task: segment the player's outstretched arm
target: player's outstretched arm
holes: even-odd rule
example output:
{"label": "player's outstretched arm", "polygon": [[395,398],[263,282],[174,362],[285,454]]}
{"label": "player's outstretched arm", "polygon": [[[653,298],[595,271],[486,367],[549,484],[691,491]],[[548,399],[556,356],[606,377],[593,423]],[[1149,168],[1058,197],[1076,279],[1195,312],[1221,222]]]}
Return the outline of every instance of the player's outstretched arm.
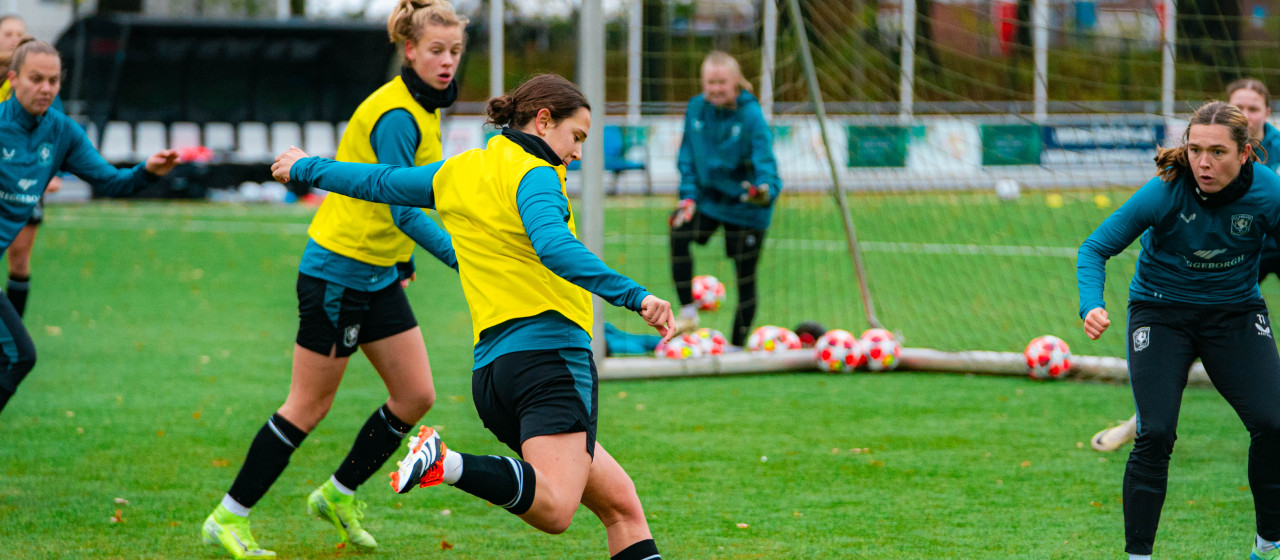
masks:
{"label": "player's outstretched arm", "polygon": [[434,208],[434,198],[432,184],[435,175],[446,160],[419,167],[406,168],[387,165],[343,162],[310,156],[294,146],[277,156],[271,168],[275,180],[285,183],[296,181],[304,185],[372,202],[427,208]]}
{"label": "player's outstretched arm", "polygon": [[611,304],[640,312],[643,300],[649,293],[635,281],[611,269],[575,237],[568,227],[569,212],[568,201],[560,189],[559,179],[550,167],[540,167],[528,172],[522,180],[517,191],[517,208],[528,238],[542,264],[558,276],[600,297]]}
{"label": "player's outstretched arm", "polygon": [[146,161],[131,168],[119,169],[108,163],[92,145],[82,129],[73,126],[67,129],[71,135],[70,146],[61,169],[75,175],[90,184],[95,194],[109,196],[126,196],[144,188],[157,177],[167,174],[178,162],[178,153],[173,150],[162,150],[151,156]]}

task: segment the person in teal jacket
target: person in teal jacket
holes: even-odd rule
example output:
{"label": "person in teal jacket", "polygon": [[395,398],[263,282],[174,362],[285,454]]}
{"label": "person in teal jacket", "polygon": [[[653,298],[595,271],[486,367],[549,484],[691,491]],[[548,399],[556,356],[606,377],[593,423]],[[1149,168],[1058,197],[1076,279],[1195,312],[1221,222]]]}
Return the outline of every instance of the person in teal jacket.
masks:
{"label": "person in teal jacket", "polygon": [[690,251],[690,243],[706,244],[718,228],[724,226],[726,254],[734,262],[738,291],[738,303],[730,339],[731,344],[740,347],[746,340],[757,306],[756,272],[766,232],[770,225],[774,206],[782,186],[771,144],[772,136],[757,99],[752,95],[736,60],[725,52],[713,51],[704,59],[701,69],[703,93],[691,99],[688,105],[678,162],[681,179],[679,190],[680,203],[670,217],[672,274],[681,306],[678,330],[689,330],[697,326],[698,318],[692,295],[693,262]]}
{"label": "person in teal jacket", "polygon": [[[118,169],[106,162],[92,145],[77,123],[59,111],[50,109],[60,89],[61,61],[58,52],[46,41],[29,41],[15,51],[8,77],[13,89],[13,96],[0,104],[0,253],[4,253],[27,223],[50,179],[60,171],[71,172],[90,184],[97,194],[123,196],[140,190],[159,177],[169,172],[178,162],[177,152],[163,149],[131,169]],[[0,411],[4,408],[19,384],[34,366],[36,355],[32,341],[12,303],[6,298],[0,298]]]}

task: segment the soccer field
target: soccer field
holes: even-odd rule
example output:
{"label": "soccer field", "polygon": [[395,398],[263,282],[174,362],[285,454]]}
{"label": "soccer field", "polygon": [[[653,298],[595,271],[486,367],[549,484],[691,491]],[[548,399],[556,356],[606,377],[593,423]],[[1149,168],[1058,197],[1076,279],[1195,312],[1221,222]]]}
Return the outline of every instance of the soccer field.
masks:
{"label": "soccer field", "polygon": [[[952,375],[860,373],[849,375],[800,374],[601,383],[599,439],[632,475],[665,558],[827,558],[1096,559],[1120,557],[1123,541],[1120,487],[1126,453],[1098,454],[1086,442],[1095,431],[1132,413],[1127,386]],[[5,558],[220,558],[220,550],[200,546],[199,525],[230,485],[253,435],[286,396],[297,316],[294,282],[311,210],[304,207],[145,203],[51,206],[33,258],[33,291],[26,317],[40,360],[0,418],[0,536]],[[1096,207],[1068,234],[1041,234],[1042,214],[1027,212],[1025,222],[1004,223],[964,260],[973,270],[964,281],[918,273],[950,257],[935,245],[958,245],[956,230],[986,230],[991,213],[938,220],[946,195],[877,196],[854,200],[873,282],[886,324],[900,326],[910,346],[1019,350],[1028,338],[1019,317],[989,316],[999,328],[986,333],[953,326],[978,307],[974,299],[1002,297],[1044,307],[1043,316],[1061,317],[1061,333],[1079,353],[1122,353],[1123,337],[1112,333],[1096,352],[1082,342],[1075,311],[1074,256],[1017,256],[995,246],[1075,247],[1110,210]],[[449,487],[395,495],[378,476],[359,491],[369,504],[364,524],[382,545],[375,555],[336,550],[331,527],[306,515],[305,496],[334,470],[359,426],[386,397],[381,383],[364,357],[354,358],[329,418],[313,432],[252,516],[258,542],[285,558],[605,558],[604,531],[585,508],[564,536],[544,536],[504,511]],[[1255,531],[1246,477],[1248,435],[1226,403],[1212,390],[1189,389],[1156,552],[1166,558],[1244,557]],[[470,397],[470,322],[456,275],[419,250],[419,280],[407,291],[427,338],[439,399],[424,421],[438,428],[450,447],[472,453],[507,453],[477,419]],[[810,267],[853,291],[798,311],[832,323],[861,317],[847,262],[837,221],[810,225],[780,218],[769,259],[785,262],[760,280],[780,294]],[[653,227],[670,206],[626,199],[610,201],[610,248],[631,248],[610,263],[672,299],[660,232]],[[999,290],[979,275],[994,262],[1051,258],[1064,277]],[[792,317],[782,295],[763,300],[758,324]],[[1123,294],[1133,257],[1122,257],[1112,266],[1109,292]],[[726,280],[732,273],[715,245],[698,254]],[[1067,208],[1096,206],[1090,195],[1068,195]],[[707,320],[725,330],[731,315],[723,311]],[[1017,205],[1043,205],[1041,195],[1027,195]],[[609,319],[627,324],[626,312],[609,310]],[[930,208],[928,215],[902,211],[913,204]],[[816,299],[796,292],[793,301]]]}

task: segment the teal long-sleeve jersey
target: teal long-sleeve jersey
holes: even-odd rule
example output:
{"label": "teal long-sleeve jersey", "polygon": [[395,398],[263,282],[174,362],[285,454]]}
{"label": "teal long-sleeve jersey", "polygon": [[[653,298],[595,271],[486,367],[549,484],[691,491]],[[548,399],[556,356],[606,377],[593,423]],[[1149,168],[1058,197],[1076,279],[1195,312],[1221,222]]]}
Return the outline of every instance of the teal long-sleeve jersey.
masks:
{"label": "teal long-sleeve jersey", "polygon": [[69,172],[91,184],[95,193],[110,196],[125,196],[144,187],[156,177],[145,171],[143,162],[130,169],[118,169],[106,162],[92,145],[79,125],[60,111],[51,109],[39,117],[27,112],[14,97],[0,104],[0,253],[7,249],[17,234],[27,222],[50,179],[61,171]]}
{"label": "teal long-sleeve jersey", "polygon": [[1106,261],[1122,251],[1141,235],[1141,248],[1129,291],[1130,301],[1156,301],[1191,304],[1217,304],[1245,302],[1261,298],[1258,283],[1259,256],[1265,243],[1280,230],[1280,177],[1255,161],[1247,171],[1252,176],[1245,192],[1236,200],[1220,205],[1202,199],[1187,173],[1171,181],[1153,178],[1136,192],[1085,240],[1078,252],[1077,273],[1081,318],[1093,309],[1105,306],[1103,291]]}

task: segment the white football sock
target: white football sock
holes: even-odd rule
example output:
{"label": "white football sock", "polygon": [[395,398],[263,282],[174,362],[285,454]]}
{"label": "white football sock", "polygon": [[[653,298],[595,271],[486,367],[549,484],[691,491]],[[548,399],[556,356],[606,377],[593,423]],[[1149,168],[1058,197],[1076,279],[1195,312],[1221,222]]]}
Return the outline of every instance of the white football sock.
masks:
{"label": "white football sock", "polygon": [[461,477],[463,470],[463,461],[460,453],[447,452],[443,459],[443,466],[442,481],[447,484],[454,485]]}
{"label": "white football sock", "polygon": [[342,484],[331,474],[330,481],[336,490],[337,489],[340,493],[349,496],[354,496],[355,491],[346,487]]}
{"label": "white football sock", "polygon": [[224,496],[221,503],[223,507],[235,515],[242,517],[247,517],[251,509],[242,505],[228,494]]}
{"label": "white football sock", "polygon": [[1147,555],[1129,554],[1129,560],[1151,560],[1151,556]]}
{"label": "white football sock", "polygon": [[1277,547],[1275,541],[1270,541],[1258,535],[1256,538],[1256,544],[1257,548],[1260,552],[1264,552],[1269,551]]}

